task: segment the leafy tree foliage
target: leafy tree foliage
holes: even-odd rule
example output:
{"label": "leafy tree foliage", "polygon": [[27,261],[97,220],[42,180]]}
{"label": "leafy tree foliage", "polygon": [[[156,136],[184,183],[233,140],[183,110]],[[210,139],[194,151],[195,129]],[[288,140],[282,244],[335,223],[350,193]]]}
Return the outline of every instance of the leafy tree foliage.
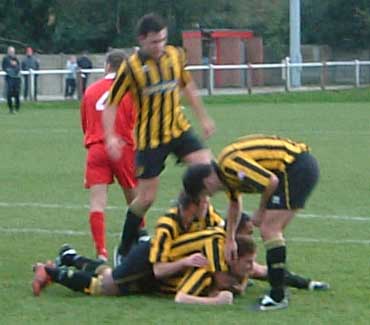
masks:
{"label": "leafy tree foliage", "polygon": [[[264,38],[265,47],[273,49],[281,57],[287,54],[289,35],[289,1],[283,0],[182,0],[137,0],[133,1],[121,0],[0,0],[0,47],[4,50],[9,44],[19,47],[32,46],[43,53],[70,52],[78,52],[87,49],[92,52],[104,52],[109,47],[127,47],[135,44],[135,26],[139,17],[148,12],[157,12],[167,20],[169,27],[169,36],[171,43],[181,44],[181,31],[188,29],[194,29],[196,25],[202,28],[227,28],[250,29]],[[365,48],[370,38],[370,0],[349,1],[345,0],[319,1],[313,0],[305,0],[301,2],[302,22],[302,43],[327,44],[338,47]]]}

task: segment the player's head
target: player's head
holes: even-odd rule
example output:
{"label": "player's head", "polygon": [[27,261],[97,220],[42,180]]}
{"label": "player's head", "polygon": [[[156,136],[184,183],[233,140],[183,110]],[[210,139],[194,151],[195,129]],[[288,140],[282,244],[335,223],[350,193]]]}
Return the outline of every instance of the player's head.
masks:
{"label": "player's head", "polygon": [[190,207],[194,205],[198,206],[199,204],[199,199],[197,198],[195,198],[186,193],[187,192],[182,191],[179,195],[177,201],[178,205],[185,209],[189,209]]}
{"label": "player's head", "polygon": [[237,235],[236,240],[238,248],[238,258],[230,262],[229,265],[231,273],[238,277],[243,278],[247,275],[251,273],[253,269],[253,265],[256,258],[257,251],[257,247],[255,241],[249,236],[241,235]]}
{"label": "player's head", "polygon": [[182,179],[184,188],[187,193],[194,197],[198,197],[203,195],[207,195],[211,196],[215,193],[222,188],[222,183],[217,174],[216,170],[217,166],[215,162],[211,164],[197,164],[189,166],[185,172]]}
{"label": "player's head", "polygon": [[187,192],[182,191],[179,195],[177,201],[178,206],[179,206],[181,212],[182,222],[183,226],[186,228],[191,225],[194,219],[198,214],[201,204],[200,205],[201,200],[197,198],[195,198],[186,193]]}
{"label": "player's head", "polygon": [[194,202],[196,202],[197,208],[196,212],[195,213],[197,219],[199,220],[204,219],[207,214],[207,210],[208,212],[210,202],[209,201],[209,197],[204,195],[202,196],[197,197],[193,197],[189,194],[185,192],[187,196],[191,197]]}
{"label": "player's head", "polygon": [[33,55],[33,51],[32,47],[27,47],[26,50],[26,55],[28,56],[32,56]]}
{"label": "player's head", "polygon": [[[251,219],[251,217],[244,211],[243,210],[240,216],[240,219],[236,232],[237,235],[247,236],[251,236],[253,233],[253,225]],[[225,228],[227,228],[227,219],[225,222]]]}
{"label": "player's head", "polygon": [[10,56],[14,56],[15,54],[15,48],[13,46],[9,46],[7,49],[7,54]]}
{"label": "player's head", "polygon": [[110,73],[117,72],[119,68],[122,63],[127,57],[126,52],[122,50],[111,50],[106,56],[105,67],[105,71],[106,73]]}
{"label": "player's head", "polygon": [[137,25],[137,34],[138,40],[140,44],[141,50],[146,54],[156,60],[162,55],[167,41],[167,29],[166,25],[161,17],[153,13],[149,13],[151,14],[144,15],[139,21]]}

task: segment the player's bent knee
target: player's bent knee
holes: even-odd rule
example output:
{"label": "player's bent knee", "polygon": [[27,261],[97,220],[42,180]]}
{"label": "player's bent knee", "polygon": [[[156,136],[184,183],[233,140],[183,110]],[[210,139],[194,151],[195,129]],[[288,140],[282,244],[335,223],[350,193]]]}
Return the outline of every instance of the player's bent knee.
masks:
{"label": "player's bent knee", "polygon": [[261,225],[260,227],[260,231],[261,237],[264,241],[269,240],[273,238],[280,238],[284,239],[283,234],[281,229],[276,229],[267,225]]}
{"label": "player's bent knee", "polygon": [[207,164],[211,163],[212,157],[211,151],[208,149],[203,149],[199,150],[189,154],[185,157],[184,156],[184,161],[188,164]]}

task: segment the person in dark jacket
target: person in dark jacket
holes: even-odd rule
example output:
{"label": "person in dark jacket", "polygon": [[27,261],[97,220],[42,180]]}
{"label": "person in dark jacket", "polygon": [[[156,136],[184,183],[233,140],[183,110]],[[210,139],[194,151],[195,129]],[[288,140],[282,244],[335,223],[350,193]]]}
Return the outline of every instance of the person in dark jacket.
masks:
{"label": "person in dark jacket", "polygon": [[[31,47],[27,47],[26,52],[26,56],[22,61],[21,65],[21,69],[25,71],[34,70],[39,70],[39,62],[35,57],[33,54],[33,50]],[[27,99],[29,94],[29,87],[30,75],[24,75],[24,99]],[[34,75],[34,99],[37,100],[37,75]]]}
{"label": "person in dark jacket", "polygon": [[9,110],[9,113],[14,113],[13,99],[14,97],[14,101],[15,111],[18,111],[20,107],[20,102],[19,98],[20,86],[21,81],[20,78],[20,64],[18,59],[16,56],[14,47],[8,47],[7,55],[3,59],[2,64],[2,68],[6,73],[5,79],[6,83],[6,90],[7,102]]}
{"label": "person in dark jacket", "polygon": [[[92,69],[93,67],[92,63],[88,56],[87,57],[87,52],[84,52],[82,56],[80,56],[77,60],[77,64],[80,69]],[[82,90],[82,94],[84,94],[85,90],[86,89],[89,75],[89,73],[84,72],[81,74]]]}

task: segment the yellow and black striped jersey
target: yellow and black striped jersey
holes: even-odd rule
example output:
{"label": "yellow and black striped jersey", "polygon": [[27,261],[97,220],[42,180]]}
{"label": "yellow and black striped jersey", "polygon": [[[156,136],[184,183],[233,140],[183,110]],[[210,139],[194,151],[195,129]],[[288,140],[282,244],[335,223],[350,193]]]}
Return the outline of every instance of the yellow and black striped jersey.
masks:
{"label": "yellow and black striped jersey", "polygon": [[[213,283],[213,274],[216,272],[228,272],[228,267],[225,260],[224,255],[225,236],[218,236],[215,232],[214,236],[203,238],[202,242],[198,242],[198,248],[207,259],[209,263],[206,267],[198,268],[190,268],[180,274],[178,274],[160,281],[160,291],[167,293],[172,293],[181,292],[196,296],[207,295]],[[186,240],[187,236],[199,234],[209,235],[210,229],[198,232],[184,235],[179,237],[178,239]],[[214,232],[220,231],[220,229],[215,228]]]}
{"label": "yellow and black striped jersey", "polygon": [[[151,263],[173,261],[179,258],[201,250],[199,247],[203,247],[203,241],[207,238],[213,236],[215,231],[222,237],[224,234],[224,221],[211,205],[209,205],[207,213],[205,217],[194,222],[188,230],[184,228],[181,220],[181,216],[179,212],[179,208],[175,207],[171,209],[163,216],[159,218],[156,225],[155,232],[151,242],[151,247],[149,259]],[[208,229],[210,228],[209,232],[200,234],[201,231]],[[213,230],[215,226],[218,230]]]}
{"label": "yellow and black striped jersey", "polygon": [[138,150],[150,148],[156,148],[161,144],[169,143],[173,139],[179,137],[182,133],[190,128],[190,124],[183,113],[180,104],[180,88],[183,87],[192,80],[190,73],[185,70],[186,60],[183,49],[170,46],[166,46],[163,54],[158,61],[151,58],[140,51],[131,55],[128,60],[124,61],[119,70],[115,81],[112,86],[108,101],[109,105],[118,105],[125,94],[130,90],[135,101],[137,110],[136,131],[136,143]]}
{"label": "yellow and black striped jersey", "polygon": [[186,232],[193,232],[197,231],[204,230],[211,227],[219,227],[224,228],[225,226],[225,222],[223,218],[222,218],[211,204],[210,203],[206,214],[204,217],[195,219],[192,223],[190,229]]}
{"label": "yellow and black striped jersey", "polygon": [[285,138],[281,138],[277,136],[257,135],[251,135],[239,139],[223,149],[218,158],[218,174],[227,188],[230,198],[234,200],[239,196],[240,192],[247,193],[255,193],[262,192],[269,183],[269,179],[272,172],[280,172],[284,173],[288,165],[292,164],[298,155],[302,153],[310,150],[308,145]]}
{"label": "yellow and black striped jersey", "polygon": [[175,261],[195,253],[200,252],[209,259],[209,268],[214,271],[218,270],[219,271],[224,269],[225,265],[223,262],[223,254],[219,254],[220,249],[224,244],[224,240],[226,236],[226,233],[224,229],[217,227],[186,234],[180,236],[173,241],[168,255],[169,261]]}
{"label": "yellow and black striped jersey", "polygon": [[206,268],[193,268],[188,270],[181,281],[178,284],[177,288],[177,292],[180,292],[196,296],[206,296],[213,283],[212,273]]}

